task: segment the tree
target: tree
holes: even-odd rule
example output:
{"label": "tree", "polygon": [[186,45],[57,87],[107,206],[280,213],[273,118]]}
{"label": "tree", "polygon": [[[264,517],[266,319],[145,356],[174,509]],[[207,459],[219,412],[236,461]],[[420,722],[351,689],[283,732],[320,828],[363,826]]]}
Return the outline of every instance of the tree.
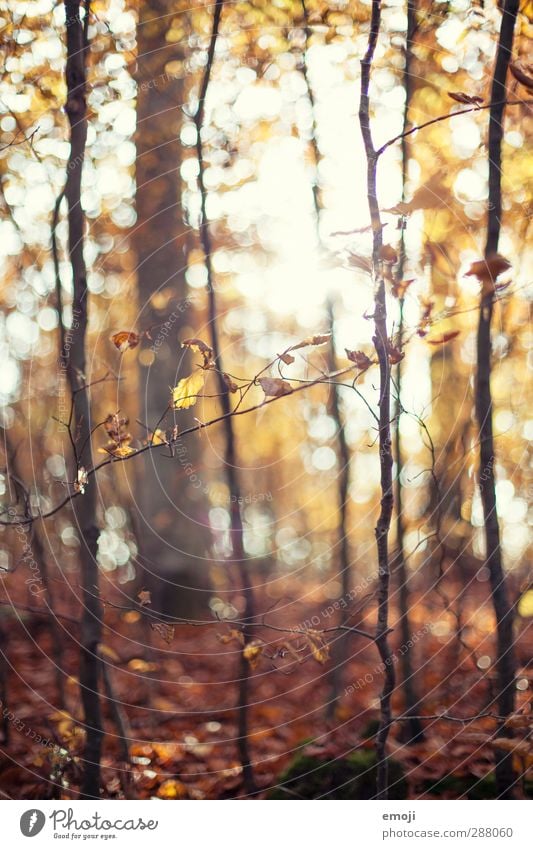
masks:
{"label": "tree", "polygon": [[[180,352],[180,341],[195,322],[194,300],[190,297],[185,276],[188,235],[182,208],[180,170],[182,151],[180,137],[186,73],[183,49],[165,40],[170,24],[168,3],[152,0],[140,4],[137,34],[137,117],[136,200],[137,222],[131,237],[136,256],[139,320],[141,326],[150,331],[139,364],[139,416],[150,432],[161,419],[171,387],[177,385],[179,372],[186,373],[190,359],[187,352]],[[138,532],[144,581],[151,589],[155,603],[163,611],[190,615],[206,607],[207,567],[210,542],[205,493],[190,482],[200,457],[199,443],[189,441],[173,459],[147,454],[138,483]],[[180,430],[192,421],[192,417],[183,411],[179,419]]]}

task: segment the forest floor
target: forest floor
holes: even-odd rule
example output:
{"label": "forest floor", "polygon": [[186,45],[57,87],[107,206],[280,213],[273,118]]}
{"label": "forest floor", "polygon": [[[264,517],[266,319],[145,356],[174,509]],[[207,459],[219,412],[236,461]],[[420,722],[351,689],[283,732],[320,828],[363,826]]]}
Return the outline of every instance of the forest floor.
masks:
{"label": "forest floor", "polygon": [[[237,673],[241,644],[231,625],[220,622],[205,627],[179,626],[171,636],[149,628],[140,612],[106,608],[105,638],[102,651],[129,742],[128,764],[109,698],[104,698],[105,739],[103,753],[104,796],[108,798],[214,799],[244,797],[237,751]],[[354,633],[344,637],[348,654],[338,704],[331,719],[325,713],[331,694],[332,659],[320,663],[298,638],[288,647],[291,636],[257,629],[263,641],[250,675],[249,744],[261,798],[339,798],[337,787],[346,784],[345,796],[360,792],[335,769],[358,753],[370,758],[378,713],[378,697],[383,677],[375,645]],[[1,608],[5,663],[2,675],[2,722],[0,738],[0,789],[11,798],[75,798],[80,779],[84,736],[77,675],[79,629],[74,618],[59,619],[63,642],[64,704],[59,703],[48,616]],[[416,672],[415,685],[421,700],[418,714],[463,717],[498,710],[491,702],[494,686],[492,618],[485,585],[478,585],[461,609],[462,629],[436,593],[413,599],[411,619],[412,640],[411,653]],[[492,777],[497,723],[487,716],[470,723],[433,718],[424,722],[424,740],[406,745],[406,723],[393,724],[388,748],[394,763],[393,775],[401,775],[400,798],[486,798],[495,794]],[[529,694],[533,677],[533,635],[526,619],[517,621],[518,684],[516,730],[515,767],[526,776],[533,763]],[[289,626],[286,611],[269,613],[268,622],[285,628],[315,622],[325,605],[291,606]],[[394,608],[391,639],[397,675],[401,670],[402,648]],[[371,602],[353,623],[370,631],[376,615]],[[392,706],[396,716],[403,711],[402,688],[396,687]],[[529,795],[530,787],[524,776],[517,788],[518,795]],[[332,617],[315,627],[332,627],[336,618]],[[334,772],[315,774],[326,763]],[[311,784],[297,774],[302,773],[314,775]]]}

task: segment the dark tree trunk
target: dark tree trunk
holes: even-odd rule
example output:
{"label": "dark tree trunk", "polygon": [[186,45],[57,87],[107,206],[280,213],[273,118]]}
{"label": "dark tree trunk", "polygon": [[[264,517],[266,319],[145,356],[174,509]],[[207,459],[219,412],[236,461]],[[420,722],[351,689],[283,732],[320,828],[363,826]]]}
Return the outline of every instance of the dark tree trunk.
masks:
{"label": "dark tree trunk", "polygon": [[395,675],[393,657],[388,639],[390,572],[388,540],[394,503],[392,473],[393,464],[390,419],[391,396],[390,387],[391,372],[389,354],[385,284],[382,272],[382,226],[377,195],[377,156],[371,133],[369,91],[372,63],[381,25],[381,0],[372,0],[372,11],[367,49],[361,64],[361,77],[359,119],[367,165],[367,198],[371,221],[373,238],[372,264],[375,290],[374,311],[374,344],[378,358],[380,375],[379,386],[379,447],[381,507],[375,531],[378,559],[378,586],[377,595],[378,611],[375,641],[384,667],[384,682],[380,697],[380,722],[376,739],[376,751],[378,763],[377,784],[377,798],[388,799],[388,764],[386,747],[391,721],[391,698],[395,685]]}
{"label": "dark tree trunk", "polygon": [[[489,570],[493,605],[496,619],[498,711],[504,717],[512,713],[515,705],[515,661],[513,643],[513,611],[508,596],[503,568],[495,489],[495,456],[493,432],[493,405],[491,389],[491,325],[494,301],[494,294],[489,284],[481,295],[477,341],[477,379],[475,404],[479,431],[479,484],[483,509],[486,552],[486,564]],[[502,157],[501,151],[506,93],[506,79],[512,51],[515,23],[519,5],[518,0],[507,0],[504,4],[495,66],[492,83],[488,141],[489,169],[489,187],[487,233],[485,255],[487,261],[498,249],[502,210],[501,171]],[[496,777],[498,793],[501,798],[512,798],[516,778],[514,773],[512,752],[496,751]],[[504,736],[512,736],[512,731],[503,725],[498,732]]]}
{"label": "dark tree trunk", "polygon": [[[410,596],[408,581],[409,577],[405,559],[404,537],[403,490],[401,479],[403,464],[400,425],[401,416],[402,360],[397,364],[396,383],[398,396],[396,426],[394,431],[396,463],[396,532],[397,552],[396,565],[398,584],[401,641],[403,646],[408,647],[411,643],[412,632],[409,618]],[[401,656],[401,687],[403,692],[405,713],[410,717],[404,725],[404,736],[407,742],[417,742],[423,739],[424,735],[421,721],[413,717],[419,712],[419,700],[417,695],[411,651],[407,647]],[[413,87],[412,64],[412,45],[416,24],[416,7],[415,0],[407,0],[407,30],[406,35],[404,77],[405,101],[403,124],[403,131],[407,130],[410,105]],[[402,167],[402,200],[405,201],[409,151],[407,139],[403,137],[401,141]],[[398,282],[402,281],[405,273],[406,259],[405,234],[403,228],[401,232],[397,276]],[[404,300],[401,296],[399,306],[399,324],[398,333],[400,350],[403,343],[404,317]]]}
{"label": "dark tree trunk", "polygon": [[[71,345],[63,350],[62,359],[65,364],[73,401],[74,438],[77,449],[75,476],[81,468],[90,469],[93,464],[91,444],[91,415],[86,373],[86,339],[88,319],[88,294],[84,253],[84,237],[85,221],[80,199],[82,174],[87,133],[86,84],[86,51],[85,36],[80,17],[80,4],[78,0],[65,0],[67,47],[66,79],[67,87],[66,111],[70,126],[70,152],[65,190],[68,207],[68,246],[73,282]],[[98,647],[101,636],[102,607],[99,594],[99,576],[96,556],[99,531],[96,518],[96,486],[91,480],[84,494],[71,502],[81,542],[81,578],[82,600],[80,684],[86,734],[82,796],[98,797],[100,793],[100,758],[103,733],[99,692],[99,670]]]}

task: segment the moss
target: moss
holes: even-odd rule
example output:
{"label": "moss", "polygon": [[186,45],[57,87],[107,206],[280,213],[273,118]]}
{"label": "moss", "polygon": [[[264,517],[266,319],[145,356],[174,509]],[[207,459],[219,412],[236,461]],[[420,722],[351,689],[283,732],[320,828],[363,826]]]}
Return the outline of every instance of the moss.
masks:
{"label": "moss", "polygon": [[[494,774],[490,774],[480,779],[472,775],[462,777],[452,776],[447,776],[435,782],[424,782],[424,792],[432,795],[439,796],[444,795],[456,798],[463,796],[470,800],[480,800],[497,799],[496,783]],[[533,798],[533,781],[525,781],[525,789],[526,797]]]}
{"label": "moss", "polygon": [[[367,750],[361,750],[343,758],[330,761],[303,754],[296,757],[279,779],[279,783],[269,794],[269,799],[369,799],[375,797],[376,787],[377,764],[375,753]],[[405,799],[407,795],[407,786],[401,766],[393,760],[389,760],[390,799]]]}

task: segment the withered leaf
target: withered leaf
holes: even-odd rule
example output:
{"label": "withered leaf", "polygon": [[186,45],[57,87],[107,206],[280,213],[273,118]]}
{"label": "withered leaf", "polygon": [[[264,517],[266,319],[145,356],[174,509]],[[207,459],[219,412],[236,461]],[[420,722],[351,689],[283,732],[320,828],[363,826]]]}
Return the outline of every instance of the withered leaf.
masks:
{"label": "withered leaf", "polygon": [[358,269],[370,274],[372,273],[372,260],[368,257],[353,253],[350,253],[347,258],[346,262],[349,267]]}
{"label": "withered leaf", "polygon": [[510,68],[511,72],[517,81],[529,90],[533,90],[533,63],[529,63],[523,60],[516,60],[510,64]]}
{"label": "withered leaf", "polygon": [[400,300],[404,298],[407,290],[412,284],[415,280],[415,278],[405,280],[395,281],[391,289],[392,295]]}
{"label": "withered leaf", "polygon": [[278,354],[279,359],[280,359],[287,365],[294,363],[295,359],[291,354],[288,353]]}
{"label": "withered leaf", "polygon": [[404,358],[405,354],[399,348],[389,341],[387,347],[389,358],[389,362],[393,365],[398,363]]}
{"label": "withered leaf", "polygon": [[151,622],[150,624],[152,629],[168,644],[171,643],[174,636],[175,630],[174,626],[167,623],[161,622]]}
{"label": "withered leaf", "polygon": [[258,381],[265,394],[266,397],[279,397],[292,392],[292,386],[286,381],[279,378],[273,378],[266,377],[258,379]]}
{"label": "withered leaf", "polygon": [[511,263],[504,257],[496,252],[486,258],[475,262],[471,266],[464,276],[476,276],[482,283],[495,281],[498,276],[511,268]]}
{"label": "withered leaf", "polygon": [[320,632],[313,629],[306,629],[305,638],[314,659],[321,664],[325,664],[329,658],[329,646]]}
{"label": "withered leaf", "polygon": [[111,340],[117,349],[122,353],[129,349],[135,348],[139,343],[141,337],[137,333],[130,331],[121,331],[111,336]]}
{"label": "withered leaf", "polygon": [[229,374],[223,372],[222,376],[225,384],[227,388],[230,393],[234,393],[238,392],[238,385],[234,382]]}
{"label": "withered leaf", "polygon": [[347,358],[356,365],[358,369],[365,370],[369,368],[373,363],[373,362],[364,352],[360,351],[353,351],[345,349]]}
{"label": "withered leaf", "polygon": [[482,105],[484,101],[481,97],[473,95],[469,95],[463,92],[453,92],[449,91],[448,96],[455,101],[463,104],[470,105]]}
{"label": "withered leaf", "polygon": [[426,339],[427,344],[436,346],[445,344],[451,340],[455,338],[460,334],[460,330],[453,330],[444,333],[438,337],[435,337],[430,339]]}
{"label": "withered leaf", "polygon": [[224,634],[217,634],[218,640],[223,644],[228,644],[233,641],[237,641],[239,643],[244,647],[245,641],[242,632],[236,629],[229,629],[228,633]]}
{"label": "withered leaf", "polygon": [[150,591],[143,589],[138,594],[138,598],[141,606],[143,606],[151,604],[151,595]]}
{"label": "withered leaf", "polygon": [[188,348],[192,351],[201,353],[204,361],[204,367],[208,367],[211,363],[213,352],[211,347],[201,339],[192,338],[185,340],[181,343],[183,348]]}
{"label": "withered leaf", "polygon": [[257,640],[252,640],[243,647],[243,656],[248,662],[251,668],[255,669],[259,663],[259,659],[263,651],[263,647],[261,642]]}
{"label": "withered leaf", "polygon": [[397,262],[398,258],[396,250],[390,245],[382,245],[380,252],[380,258],[384,263],[389,264],[393,264]]}
{"label": "withered leaf", "polygon": [[316,334],[312,336],[307,337],[303,340],[287,349],[289,351],[294,351],[306,347],[314,346],[315,347],[329,342],[331,338],[331,334],[327,333],[328,334]]}

